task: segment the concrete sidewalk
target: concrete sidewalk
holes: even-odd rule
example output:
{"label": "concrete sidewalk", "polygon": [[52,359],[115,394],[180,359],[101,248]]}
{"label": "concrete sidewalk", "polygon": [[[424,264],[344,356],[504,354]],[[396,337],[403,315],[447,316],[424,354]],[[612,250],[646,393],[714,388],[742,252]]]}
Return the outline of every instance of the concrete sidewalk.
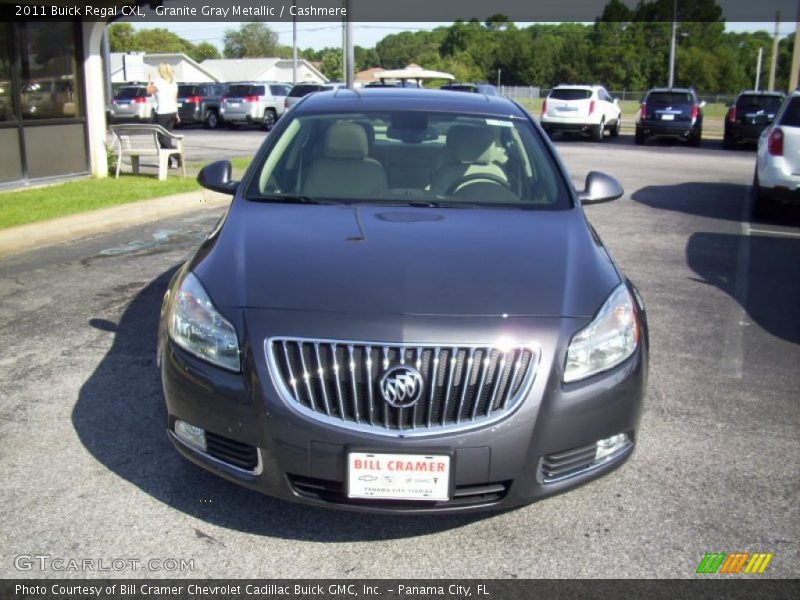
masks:
{"label": "concrete sidewalk", "polygon": [[232,196],[212,192],[207,189],[131,203],[0,230],[0,258],[35,248],[47,246],[133,226],[184,213],[220,208],[229,204]]}

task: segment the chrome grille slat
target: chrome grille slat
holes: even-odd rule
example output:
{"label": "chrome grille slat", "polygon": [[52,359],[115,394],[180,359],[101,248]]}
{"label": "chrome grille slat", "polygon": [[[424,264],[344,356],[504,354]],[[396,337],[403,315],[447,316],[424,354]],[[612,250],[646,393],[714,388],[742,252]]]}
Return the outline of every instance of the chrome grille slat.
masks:
{"label": "chrome grille slat", "polygon": [[[531,389],[539,362],[540,350],[535,344],[497,347],[490,344],[425,344],[370,342],[280,337],[267,340],[265,346],[271,376],[281,397],[288,405],[309,417],[346,428],[386,435],[403,436],[418,436],[456,429],[470,429],[501,418],[516,408]],[[391,405],[384,400],[383,377],[390,369],[394,375],[399,365],[418,372],[420,384],[417,401],[404,407]],[[298,381],[303,376],[304,385]]]}

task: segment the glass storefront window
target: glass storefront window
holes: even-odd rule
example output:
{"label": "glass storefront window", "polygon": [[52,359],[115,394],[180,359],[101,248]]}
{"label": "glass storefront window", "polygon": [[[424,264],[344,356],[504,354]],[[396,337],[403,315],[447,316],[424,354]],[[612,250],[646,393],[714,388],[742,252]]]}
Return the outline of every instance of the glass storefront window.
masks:
{"label": "glass storefront window", "polygon": [[11,87],[11,66],[10,41],[10,23],[0,22],[0,122],[14,120],[14,109],[12,92]]}
{"label": "glass storefront window", "polygon": [[62,22],[51,23],[25,22],[19,27],[20,41],[20,91],[22,115],[23,119],[48,119],[77,117],[81,116],[81,106],[75,56],[75,28],[72,23]]}

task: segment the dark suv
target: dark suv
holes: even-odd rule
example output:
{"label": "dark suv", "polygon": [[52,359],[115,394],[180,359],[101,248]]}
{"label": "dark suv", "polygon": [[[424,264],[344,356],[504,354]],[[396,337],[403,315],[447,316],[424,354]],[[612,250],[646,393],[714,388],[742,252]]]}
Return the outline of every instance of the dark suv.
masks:
{"label": "dark suv", "polygon": [[724,124],[724,133],[723,144],[725,148],[733,148],[738,143],[757,143],[760,136],[766,127],[773,122],[775,116],[785,99],[785,95],[780,92],[748,91],[742,91],[729,107]]}
{"label": "dark suv", "polygon": [[178,108],[181,124],[203,123],[206,127],[212,129],[218,126],[220,116],[220,98],[225,95],[227,88],[226,84],[206,83],[183,83],[178,85]]}
{"label": "dark suv", "polygon": [[690,88],[654,88],[649,91],[642,102],[636,126],[635,137],[635,144],[640,145],[644,144],[647,138],[652,136],[669,137],[685,140],[692,146],[696,147],[700,145],[702,136],[703,116],[702,109],[706,102],[700,102],[694,90]]}

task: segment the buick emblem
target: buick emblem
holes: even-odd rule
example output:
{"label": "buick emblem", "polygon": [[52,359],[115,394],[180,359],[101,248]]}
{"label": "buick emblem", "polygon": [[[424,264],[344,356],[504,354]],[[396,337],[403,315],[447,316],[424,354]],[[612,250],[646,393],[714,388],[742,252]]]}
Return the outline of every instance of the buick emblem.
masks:
{"label": "buick emblem", "polygon": [[405,408],[413,406],[420,399],[423,389],[423,380],[421,374],[414,368],[404,365],[396,365],[385,372],[380,381],[380,387],[384,400],[390,405],[396,408]]}

